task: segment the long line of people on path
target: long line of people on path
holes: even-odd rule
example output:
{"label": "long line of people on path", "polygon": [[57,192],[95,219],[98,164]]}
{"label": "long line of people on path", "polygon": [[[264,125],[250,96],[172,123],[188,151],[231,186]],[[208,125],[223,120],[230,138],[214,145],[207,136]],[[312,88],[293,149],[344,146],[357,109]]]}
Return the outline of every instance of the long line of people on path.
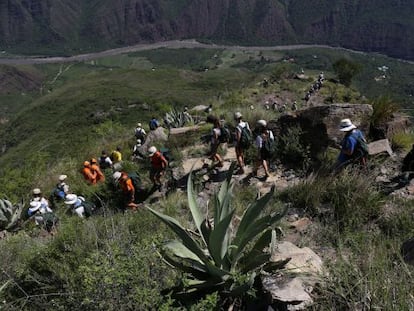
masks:
{"label": "long line of people on path", "polygon": [[[265,180],[270,176],[270,161],[276,148],[275,138],[272,131],[268,129],[266,120],[257,120],[254,132],[250,127],[249,123],[243,120],[243,115],[239,112],[234,112],[234,132],[232,136],[226,124],[224,118],[220,118],[209,115],[207,121],[213,124],[211,135],[209,156],[216,167],[223,167],[224,160],[218,151],[220,144],[233,142],[235,150],[237,162],[239,168],[236,174],[245,174],[245,153],[247,149],[254,145],[257,151],[252,174],[258,178],[258,171],[262,166]],[[142,183],[137,173],[129,173],[122,170],[122,158],[121,149],[119,145],[109,157],[104,149],[99,159],[93,158],[84,162],[81,173],[88,184],[93,185],[105,182],[105,171],[110,169],[114,183],[121,189],[124,209],[137,210],[139,206],[138,194],[142,189]],[[39,188],[33,189],[33,194],[28,211],[28,216],[32,217],[37,225],[42,225],[50,232],[58,220],[53,211],[57,202],[62,202],[75,214],[82,218],[91,216],[96,208],[94,204],[87,201],[83,196],[71,193],[70,188],[66,181],[68,176],[63,174],[58,177],[58,182],[50,197],[50,205],[48,199],[43,196]],[[146,139],[146,133],[139,122],[135,131],[140,128],[145,135],[139,138],[135,135],[137,141],[133,151],[133,156],[142,159],[148,159],[151,165],[149,174],[153,191],[162,190],[166,171],[169,165],[169,161],[163,153],[154,146],[149,147],[146,155],[142,151],[142,139]],[[361,155],[358,146],[360,139],[366,142],[364,136],[349,119],[342,119],[339,130],[345,133],[335,169],[342,168],[356,160],[362,164],[366,164],[366,155]],[[150,122],[154,123],[155,117]]]}

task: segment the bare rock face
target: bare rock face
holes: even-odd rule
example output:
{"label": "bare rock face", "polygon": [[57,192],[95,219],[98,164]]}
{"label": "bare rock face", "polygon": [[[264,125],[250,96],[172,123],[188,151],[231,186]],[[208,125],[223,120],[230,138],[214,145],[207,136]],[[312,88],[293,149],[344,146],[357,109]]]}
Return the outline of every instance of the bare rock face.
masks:
{"label": "bare rock face", "polygon": [[301,128],[303,133],[301,138],[304,143],[310,146],[311,154],[318,154],[326,150],[327,146],[338,144],[341,140],[343,136],[343,132],[339,131],[339,125],[341,120],[345,118],[350,118],[353,123],[367,136],[369,132],[370,118],[373,112],[372,106],[367,104],[354,104],[342,103],[344,104],[321,105],[298,111],[295,113],[284,115],[276,122],[270,122],[269,127],[277,135],[286,133],[287,129],[297,126]]}
{"label": "bare rock face", "polygon": [[378,126],[374,127],[372,133],[375,139],[387,139],[391,140],[393,136],[397,133],[408,133],[411,129],[412,123],[407,115],[395,113],[391,119]]}

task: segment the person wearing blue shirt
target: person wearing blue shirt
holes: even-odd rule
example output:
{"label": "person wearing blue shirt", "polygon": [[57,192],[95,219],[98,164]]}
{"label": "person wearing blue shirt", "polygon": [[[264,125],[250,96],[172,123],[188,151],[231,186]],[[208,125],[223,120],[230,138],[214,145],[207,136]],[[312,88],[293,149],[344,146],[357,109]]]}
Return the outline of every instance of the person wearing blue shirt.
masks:
{"label": "person wearing blue shirt", "polygon": [[340,131],[344,132],[345,135],[341,143],[341,148],[335,167],[335,171],[338,171],[348,165],[357,161],[360,161],[361,165],[365,165],[366,158],[357,150],[358,138],[359,138],[365,141],[365,138],[362,132],[352,123],[350,119],[342,119],[340,125]]}

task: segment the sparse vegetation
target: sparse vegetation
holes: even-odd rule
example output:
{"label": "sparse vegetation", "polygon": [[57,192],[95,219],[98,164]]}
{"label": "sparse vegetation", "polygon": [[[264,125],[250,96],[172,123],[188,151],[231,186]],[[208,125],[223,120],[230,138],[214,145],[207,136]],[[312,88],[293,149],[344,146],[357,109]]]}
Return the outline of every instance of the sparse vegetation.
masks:
{"label": "sparse vegetation", "polygon": [[[203,298],[184,304],[163,291],[189,279],[189,275],[170,268],[158,257],[156,245],[162,245],[173,237],[171,231],[145,209],[134,213],[120,213],[120,198],[115,193],[111,183],[96,187],[88,187],[79,173],[81,163],[105,149],[109,152],[118,145],[123,146],[126,169],[140,172],[145,186],[149,185],[148,162],[134,163],[129,161],[133,138],[132,130],[138,120],[145,125],[154,113],[161,118],[173,109],[213,103],[214,114],[223,114],[231,126],[235,109],[240,110],[253,127],[255,120],[278,118],[279,112],[262,109],[264,97],[284,92],[293,98],[299,97],[322,69],[328,80],[335,76],[330,70],[338,55],[333,50],[288,51],[295,63],[284,66],[280,61],[282,52],[251,53],[215,51],[221,60],[216,60],[209,51],[174,50],[175,57],[169,57],[171,50],[161,49],[151,56],[151,52],[142,52],[63,67],[62,73],[59,65],[34,66],[42,78],[43,92],[35,91],[24,96],[16,93],[7,95],[14,100],[4,103],[5,111],[11,112],[16,98],[25,98],[20,104],[25,108],[0,126],[1,146],[6,148],[0,157],[0,197],[9,197],[12,202],[27,201],[31,188],[40,187],[47,193],[56,184],[55,176],[67,172],[72,190],[98,202],[102,213],[84,221],[67,215],[64,205],[59,203],[55,211],[61,221],[56,235],[52,238],[29,222],[24,224],[23,230],[0,240],[0,265],[3,270],[0,276],[0,310],[59,310],[83,308],[87,310],[184,310],[216,310],[226,304],[222,298],[223,291],[212,291]],[[275,196],[268,203],[269,212],[275,212],[282,201],[300,214],[313,219],[312,229],[301,237],[303,246],[313,247],[324,256],[329,274],[319,287],[315,296],[317,310],[348,309],[413,310],[413,269],[404,264],[399,255],[400,242],[414,235],[412,203],[383,196],[374,184],[375,176],[345,171],[337,177],[314,174],[286,191],[276,190]],[[378,64],[362,55],[352,55],[352,61],[365,64],[361,72],[352,77],[352,90],[329,80],[318,94],[324,98],[331,96],[331,101],[360,102],[367,91],[378,94],[385,86],[373,79]],[[277,160],[303,166],[295,174],[303,176],[310,164],[311,155],[308,147],[300,143],[301,129],[295,127],[279,137]],[[200,136],[211,131],[211,124],[200,125],[199,131],[170,137],[165,146],[171,150],[175,163],[182,160],[182,149],[188,149],[191,156],[202,156],[208,148],[200,145]],[[175,218],[186,228],[193,228],[184,193],[175,192],[151,205],[152,209]],[[401,81],[388,80],[387,90],[400,95],[410,88],[408,81],[413,71],[411,64],[404,68],[389,59],[376,56],[379,62],[390,62],[394,76],[401,75]],[[234,185],[234,214],[242,215],[247,206],[257,195],[254,186],[241,184]],[[394,134],[393,146],[412,147],[411,134]],[[395,106],[378,104],[376,118],[379,122],[388,118]],[[231,277],[234,285],[251,285],[245,275],[235,273]],[[289,78],[303,66],[308,81],[293,81]],[[273,73],[278,77],[265,88],[258,84]],[[253,147],[245,155],[251,165],[257,151]],[[205,118],[205,112],[192,112],[198,121]],[[211,64],[209,71],[198,71],[203,67]],[[187,56],[191,58],[191,64],[184,64]],[[272,61],[262,62],[261,55]],[[336,89],[327,89],[332,84]],[[190,57],[192,52],[199,56]]]}

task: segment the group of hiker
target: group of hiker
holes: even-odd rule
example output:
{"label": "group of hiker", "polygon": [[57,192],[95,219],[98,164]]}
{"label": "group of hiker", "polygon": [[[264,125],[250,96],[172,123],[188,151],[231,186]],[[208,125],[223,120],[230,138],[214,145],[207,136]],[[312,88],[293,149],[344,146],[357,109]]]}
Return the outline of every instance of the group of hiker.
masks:
{"label": "group of hiker", "polygon": [[[239,112],[234,113],[235,129],[233,136],[236,156],[238,167],[236,174],[245,174],[245,161],[244,152],[253,144],[257,150],[256,158],[253,169],[253,176],[258,177],[258,170],[263,166],[265,180],[270,176],[269,163],[276,149],[276,144],[274,135],[272,131],[268,129],[266,120],[257,120],[254,131],[251,130],[248,122],[243,120],[243,115]],[[368,149],[366,140],[362,132],[347,118],[340,121],[339,130],[345,133],[340,145],[341,149],[333,169],[334,174],[338,172],[348,165],[357,163],[364,167],[366,166],[367,162]],[[211,146],[209,155],[215,166],[219,167],[223,167],[223,159],[218,152],[219,145],[230,141],[228,127],[224,124],[224,120],[213,116],[208,117],[208,121],[213,124],[210,143]]]}
{"label": "group of hiker", "polygon": [[257,157],[253,172],[256,177],[258,170],[262,165],[265,172],[265,178],[269,177],[270,175],[268,162],[272,155],[272,149],[270,145],[274,144],[274,137],[272,131],[268,130],[266,120],[258,120],[256,124],[255,132],[257,135],[253,142],[253,132],[248,122],[243,120],[243,115],[239,112],[234,113],[235,129],[233,136],[226,125],[224,120],[216,117],[210,116],[209,120],[213,125],[211,136],[210,159],[214,162],[217,167],[223,167],[223,160],[218,152],[218,148],[220,144],[229,142],[233,139],[238,167],[236,174],[245,174],[245,152],[253,143],[257,149]]}
{"label": "group of hiker", "polygon": [[[257,151],[252,174],[258,178],[258,171],[262,167],[264,171],[264,180],[270,176],[269,162],[274,154],[276,144],[274,134],[267,126],[266,120],[258,120],[253,131],[240,112],[234,112],[234,133],[231,133],[223,117],[208,116],[207,121],[213,124],[211,135],[209,156],[214,166],[223,167],[224,161],[218,150],[220,144],[234,142],[235,151],[238,167],[236,174],[245,174],[245,152],[250,146],[254,145]],[[103,150],[99,159],[93,158],[84,162],[81,172],[86,181],[91,185],[105,182],[105,170],[110,169],[114,183],[120,188],[123,200],[123,208],[135,211],[139,206],[139,192],[143,190],[141,181],[137,173],[129,173],[122,170],[122,157],[121,148],[117,147],[109,156],[107,152]],[[33,188],[28,215],[32,217],[37,225],[43,225],[49,232],[57,221],[53,211],[56,201],[61,201],[75,214],[82,218],[90,216],[95,208],[94,204],[90,203],[82,196],[71,193],[69,185],[66,183],[67,175],[61,174],[49,200],[45,198],[39,188]],[[366,166],[367,147],[365,138],[362,132],[354,125],[350,119],[342,119],[339,130],[345,133],[344,137],[341,143],[341,149],[333,171],[338,172],[349,164],[357,162]],[[141,123],[137,123],[134,133],[136,141],[133,152],[133,156],[138,156],[142,159],[148,159],[151,165],[149,174],[153,191],[162,191],[163,181],[169,162],[165,155],[153,145],[146,150],[143,150],[143,143],[147,140],[147,135]],[[155,130],[160,126],[157,120],[153,117],[149,123],[150,130]]]}

